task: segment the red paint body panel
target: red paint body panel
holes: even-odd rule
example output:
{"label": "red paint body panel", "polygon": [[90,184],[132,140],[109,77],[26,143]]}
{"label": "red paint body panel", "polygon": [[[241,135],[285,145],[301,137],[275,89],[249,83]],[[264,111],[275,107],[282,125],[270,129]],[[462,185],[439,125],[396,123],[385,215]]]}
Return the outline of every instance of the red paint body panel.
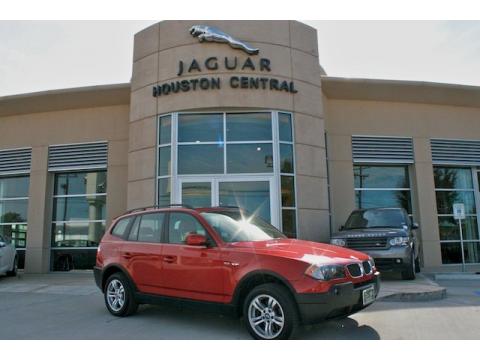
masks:
{"label": "red paint body panel", "polygon": [[[325,293],[335,284],[349,282],[356,283],[373,279],[375,270],[369,275],[353,278],[348,274],[346,278],[328,281],[319,281],[304,274],[311,264],[347,264],[364,261],[370,258],[366,254],[345,248],[321,243],[291,239],[282,239],[248,242],[225,243],[199,213],[205,211],[218,211],[218,209],[209,209],[193,210],[181,208],[171,208],[160,211],[165,212],[176,211],[191,214],[203,225],[216,245],[212,247],[184,245],[180,244],[131,242],[111,235],[111,230],[119,219],[125,216],[118,218],[106,232],[97,253],[97,267],[102,268],[115,264],[126,270],[140,292],[151,294],[221,303],[230,303],[238,285],[245,277],[254,272],[266,272],[274,274],[288,282],[295,292],[300,294]],[[131,214],[126,216],[135,216],[160,210],[149,210]]]}

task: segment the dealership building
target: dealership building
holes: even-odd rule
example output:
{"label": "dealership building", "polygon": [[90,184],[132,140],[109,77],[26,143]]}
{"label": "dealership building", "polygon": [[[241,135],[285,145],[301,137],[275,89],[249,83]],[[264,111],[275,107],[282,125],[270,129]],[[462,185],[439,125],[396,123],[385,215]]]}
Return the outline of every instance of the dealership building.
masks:
{"label": "dealership building", "polygon": [[[193,206],[240,206],[255,212],[290,236],[326,243],[354,209],[387,206],[403,206],[419,226],[421,265],[428,270],[458,271],[463,261],[469,270],[480,270],[479,216],[480,212],[480,87],[420,82],[329,77],[321,66],[316,29],[296,21],[162,21],[135,34],[131,83],[48,91],[0,98],[0,234],[14,240],[25,272],[34,273],[92,268],[99,239],[113,219],[129,209],[147,206],[181,203]],[[466,216],[462,223],[462,242],[459,226],[453,215],[453,203],[464,203]]]}

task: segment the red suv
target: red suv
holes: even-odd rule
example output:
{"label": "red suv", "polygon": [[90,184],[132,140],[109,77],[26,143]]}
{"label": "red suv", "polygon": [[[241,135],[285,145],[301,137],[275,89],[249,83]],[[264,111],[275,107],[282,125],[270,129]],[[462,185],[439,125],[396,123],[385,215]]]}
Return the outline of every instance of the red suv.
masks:
{"label": "red suv", "polygon": [[372,259],[366,254],[337,246],[288,238],[278,230],[255,215],[251,215],[238,208],[203,208],[193,209],[181,206],[171,206],[167,208],[145,208],[132,211],[116,219],[105,234],[98,249],[94,273],[96,283],[103,292],[107,308],[114,316],[127,316],[133,314],[140,304],[166,302],[180,303],[184,305],[199,305],[222,310],[245,318],[245,323],[250,334],[256,339],[285,339],[290,337],[297,325],[318,322],[325,319],[345,317],[366,307],[375,300],[379,290],[379,275]]}

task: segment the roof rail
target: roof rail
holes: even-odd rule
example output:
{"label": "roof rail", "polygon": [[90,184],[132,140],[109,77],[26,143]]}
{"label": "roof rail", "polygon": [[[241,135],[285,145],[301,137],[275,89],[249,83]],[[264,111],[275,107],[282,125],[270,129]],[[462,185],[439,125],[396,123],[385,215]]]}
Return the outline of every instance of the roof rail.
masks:
{"label": "roof rail", "polygon": [[171,207],[182,207],[190,209],[195,209],[189,205],[185,204],[169,204],[167,205],[154,205],[141,207],[128,210],[124,213],[124,215],[132,213],[139,211],[142,211],[150,209],[157,209]]}

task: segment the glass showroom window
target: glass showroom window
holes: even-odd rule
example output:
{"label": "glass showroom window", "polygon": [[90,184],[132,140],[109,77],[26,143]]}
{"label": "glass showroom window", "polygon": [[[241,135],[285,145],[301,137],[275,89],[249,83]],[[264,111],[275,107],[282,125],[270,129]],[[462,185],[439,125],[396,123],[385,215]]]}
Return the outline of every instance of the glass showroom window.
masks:
{"label": "glass showroom window", "polygon": [[55,179],[53,203],[52,240],[52,270],[66,271],[73,269],[91,269],[95,263],[96,248],[105,230],[106,188],[106,171],[93,171],[91,172],[81,172],[59,173],[55,174]]}
{"label": "glass showroom window", "polygon": [[406,209],[409,214],[412,214],[411,194],[409,176],[408,166],[354,165],[354,173],[355,193],[356,207],[360,209],[364,208],[385,207],[400,207]]}
{"label": "glass showroom window", "polygon": [[455,264],[462,263],[462,245],[460,241],[460,233],[458,223],[453,216],[453,203],[461,203],[465,204],[466,219],[462,220],[463,248],[465,263],[480,263],[480,247],[474,187],[471,168],[449,167],[440,167],[436,166],[434,169],[434,175],[438,220],[441,245],[442,264]]}
{"label": "glass showroom window", "polygon": [[0,234],[5,237],[11,239],[17,249],[19,257],[19,267],[23,269],[24,263],[26,242],[27,226],[28,199],[29,189],[29,176],[16,176],[14,177],[0,177]]}
{"label": "glass showroom window", "polygon": [[[158,120],[158,205],[164,205],[176,199],[194,206],[230,205],[235,202],[246,208],[258,207],[260,216],[271,219],[270,194],[273,182],[278,185],[278,200],[273,208],[283,214],[284,231],[291,236],[296,233],[296,214],[293,151],[292,117],[289,113],[267,112],[238,112],[182,113],[160,116]],[[162,136],[162,131],[169,134]]]}

